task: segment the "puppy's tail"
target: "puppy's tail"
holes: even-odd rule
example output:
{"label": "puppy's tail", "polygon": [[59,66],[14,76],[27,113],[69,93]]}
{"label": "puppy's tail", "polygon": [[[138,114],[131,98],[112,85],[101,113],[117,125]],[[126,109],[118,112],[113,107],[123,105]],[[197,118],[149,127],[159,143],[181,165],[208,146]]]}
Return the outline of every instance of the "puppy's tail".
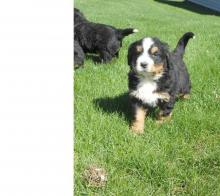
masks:
{"label": "puppy's tail", "polygon": [[124,29],[117,29],[118,37],[119,39],[123,39],[124,37],[134,33],[138,32],[138,29],[128,28]]}
{"label": "puppy's tail", "polygon": [[178,43],[174,51],[175,54],[180,56],[182,59],[185,51],[185,48],[190,38],[195,38],[195,37],[194,33],[190,32],[185,33],[183,36],[182,36],[178,42]]}

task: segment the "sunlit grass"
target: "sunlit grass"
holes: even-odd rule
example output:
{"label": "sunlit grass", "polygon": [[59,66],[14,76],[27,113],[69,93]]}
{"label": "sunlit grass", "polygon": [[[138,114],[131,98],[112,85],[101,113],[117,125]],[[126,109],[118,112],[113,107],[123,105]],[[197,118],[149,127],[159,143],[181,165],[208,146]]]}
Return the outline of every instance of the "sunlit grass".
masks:
{"label": "sunlit grass", "polygon": [[[85,61],[85,68],[76,70],[74,81],[75,107],[75,156],[75,195],[175,195],[179,194],[186,195],[220,195],[220,189],[220,57],[220,17],[191,11],[155,1],[147,0],[135,0],[131,1],[123,0],[76,0],[75,4],[91,21],[108,24],[121,28],[132,27],[139,29],[139,33],[134,34],[124,39],[119,59],[115,59],[109,64],[94,64],[90,58]],[[127,48],[132,42],[146,36],[155,36],[168,43],[173,49],[179,39],[187,30],[195,33],[197,39],[189,41],[184,58],[191,76],[192,84],[192,90],[191,99],[184,101],[178,101],[173,112],[173,118],[171,122],[158,126],[152,117],[147,119],[145,125],[145,134],[134,137],[129,130],[129,107],[126,93],[128,89],[127,84],[127,74],[129,69],[127,63]],[[89,188],[82,177],[83,172],[89,164],[98,164],[105,168],[108,174],[108,182],[104,188]]]}

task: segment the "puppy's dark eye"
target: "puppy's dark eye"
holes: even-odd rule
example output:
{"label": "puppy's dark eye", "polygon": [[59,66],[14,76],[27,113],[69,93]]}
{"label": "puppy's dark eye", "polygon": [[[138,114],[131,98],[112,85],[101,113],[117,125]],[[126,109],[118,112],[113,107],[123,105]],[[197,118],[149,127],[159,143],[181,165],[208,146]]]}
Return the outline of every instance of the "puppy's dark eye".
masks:
{"label": "puppy's dark eye", "polygon": [[152,55],[156,57],[159,56],[159,52],[154,52]]}
{"label": "puppy's dark eye", "polygon": [[151,56],[158,56],[159,54],[159,48],[155,46],[154,46],[150,49],[150,53],[153,55]]}

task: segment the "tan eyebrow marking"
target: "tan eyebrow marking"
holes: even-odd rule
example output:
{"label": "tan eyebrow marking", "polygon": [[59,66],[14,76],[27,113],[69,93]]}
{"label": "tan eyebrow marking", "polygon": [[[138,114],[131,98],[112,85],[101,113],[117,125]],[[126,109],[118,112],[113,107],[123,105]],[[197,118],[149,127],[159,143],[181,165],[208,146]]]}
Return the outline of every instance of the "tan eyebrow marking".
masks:
{"label": "tan eyebrow marking", "polygon": [[150,49],[151,54],[153,54],[157,52],[158,52],[159,48],[158,50],[158,47],[155,46]]}
{"label": "tan eyebrow marking", "polygon": [[142,52],[143,51],[143,47],[140,45],[136,46],[137,53],[138,52]]}

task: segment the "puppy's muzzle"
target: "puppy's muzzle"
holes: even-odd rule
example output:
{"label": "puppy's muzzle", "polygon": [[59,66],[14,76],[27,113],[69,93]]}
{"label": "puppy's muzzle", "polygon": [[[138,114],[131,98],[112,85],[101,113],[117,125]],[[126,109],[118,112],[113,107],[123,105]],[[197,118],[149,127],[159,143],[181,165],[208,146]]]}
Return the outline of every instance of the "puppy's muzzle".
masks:
{"label": "puppy's muzzle", "polygon": [[142,63],[139,65],[143,68],[146,68],[148,64],[146,63]]}

